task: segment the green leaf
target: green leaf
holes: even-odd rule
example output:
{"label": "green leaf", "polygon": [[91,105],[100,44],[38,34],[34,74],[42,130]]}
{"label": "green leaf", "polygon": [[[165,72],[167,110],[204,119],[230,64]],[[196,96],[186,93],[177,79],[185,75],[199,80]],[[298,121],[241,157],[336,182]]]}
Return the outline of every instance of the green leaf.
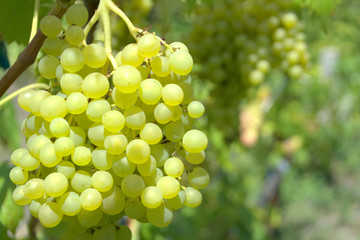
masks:
{"label": "green leaf", "polygon": [[325,17],[330,15],[333,11],[334,10],[337,3],[337,1],[335,0],[312,0],[310,4],[310,7],[314,12],[320,16]]}
{"label": "green leaf", "polygon": [[192,12],[195,6],[196,2],[196,0],[186,0],[187,12],[190,13]]}
{"label": "green leaf", "polygon": [[0,142],[4,142],[13,150],[14,150],[19,147],[20,143],[20,129],[17,123],[16,118],[14,107],[13,108],[12,102],[9,102],[2,106],[0,110]]}
{"label": "green leaf", "polygon": [[20,220],[22,219],[23,215],[23,208],[15,203],[12,198],[12,193],[13,189],[9,187],[8,187],[6,192],[6,196],[0,210],[0,222],[9,230],[13,233],[15,233],[17,227]]}

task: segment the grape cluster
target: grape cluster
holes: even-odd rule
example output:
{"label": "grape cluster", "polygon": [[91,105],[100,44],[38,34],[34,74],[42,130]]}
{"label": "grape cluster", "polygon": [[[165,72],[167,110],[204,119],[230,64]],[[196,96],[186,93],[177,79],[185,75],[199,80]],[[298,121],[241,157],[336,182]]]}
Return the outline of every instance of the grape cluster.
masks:
{"label": "grape cluster", "polygon": [[[303,31],[303,25],[294,12],[289,12],[291,1],[281,0],[272,1],[268,0],[227,0],[223,1],[217,1],[212,5],[200,4],[196,10],[196,18],[190,39],[193,44],[190,48],[196,61],[203,62],[202,71],[198,72],[202,79],[211,81],[214,86],[211,93],[216,102],[212,103],[215,109],[216,114],[215,118],[218,120],[217,116],[224,116],[222,121],[216,121],[224,126],[229,126],[228,132],[232,134],[237,125],[237,110],[239,100],[248,94],[251,87],[259,85],[264,82],[272,69],[278,69],[292,79],[299,79],[309,62],[309,55]],[[227,98],[222,97],[224,93],[228,94]]]}
{"label": "grape cluster", "polygon": [[89,17],[84,5],[72,5],[64,15],[70,27],[63,31],[60,19],[53,16],[47,16],[40,21],[40,29],[47,38],[43,46],[45,54],[38,63],[38,69],[41,76],[51,81],[52,87],[50,91],[41,90],[29,91],[19,95],[18,102],[21,107],[30,113],[22,125],[22,130],[26,138],[26,148],[19,148],[12,153],[11,160],[15,166],[10,173],[10,178],[17,186],[13,193],[13,200],[20,205],[29,205],[30,213],[39,219],[42,225],[49,228],[57,226],[62,220],[68,223],[69,228],[63,235],[63,239],[75,239],[74,234],[80,239],[106,239],[129,239],[129,228],[115,224],[124,216],[144,222],[149,222],[158,227],[166,227],[172,220],[174,211],[184,206],[195,207],[201,203],[202,197],[200,190],[209,184],[209,173],[199,165],[204,161],[208,141],[206,135],[199,130],[193,129],[193,120],[202,116],[205,110],[201,103],[193,99],[190,73],[193,66],[193,60],[184,44],[177,42],[168,45],[152,33],[145,32],[139,36],[137,42],[126,45],[115,57],[118,68],[111,71],[104,47],[99,43],[83,44],[84,34],[83,26]]}

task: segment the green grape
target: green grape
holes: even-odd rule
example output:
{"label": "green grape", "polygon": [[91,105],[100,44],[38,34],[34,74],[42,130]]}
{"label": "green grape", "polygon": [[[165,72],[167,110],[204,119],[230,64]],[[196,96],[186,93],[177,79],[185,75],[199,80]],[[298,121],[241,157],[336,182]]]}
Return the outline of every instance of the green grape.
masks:
{"label": "green grape", "polygon": [[11,181],[16,184],[19,185],[26,183],[26,182],[28,179],[28,171],[25,170],[18,166],[16,166],[10,170],[9,176]]}
{"label": "green grape", "polygon": [[165,173],[169,176],[176,178],[181,176],[184,170],[184,165],[182,161],[179,158],[173,157],[165,161],[164,168]]}
{"label": "green grape", "polygon": [[131,197],[126,200],[124,210],[125,214],[130,218],[134,219],[138,219],[142,217],[145,213],[146,212],[146,208],[142,203],[138,197]]}
{"label": "green grape", "polygon": [[111,154],[117,155],[123,153],[126,149],[126,147],[128,143],[128,141],[125,135],[121,134],[115,134],[106,136],[104,142],[104,146],[107,151]]}
{"label": "green grape", "polygon": [[152,70],[154,74],[160,77],[165,77],[169,75],[171,71],[170,68],[170,66],[168,58],[163,56],[158,56],[151,60],[151,64]]}
{"label": "green grape", "polygon": [[86,7],[82,4],[74,4],[68,8],[65,14],[66,21],[71,25],[84,26],[88,19],[88,11]]}
{"label": "green grape", "polygon": [[93,43],[86,46],[83,50],[83,54],[85,58],[85,64],[92,68],[99,68],[105,65],[105,64],[107,60],[107,55],[105,49],[101,45]]}
{"label": "green grape", "polygon": [[36,169],[40,166],[40,161],[36,158],[33,157],[30,153],[26,152],[21,156],[19,163],[19,166],[23,169],[28,171],[32,171]]}
{"label": "green grape", "polygon": [[93,211],[100,207],[100,205],[101,207],[102,197],[99,191],[93,188],[90,188],[86,189],[81,193],[80,198],[81,207],[86,210],[89,211]]}
{"label": "green grape", "polygon": [[179,85],[175,84],[168,84],[163,88],[162,93],[162,98],[165,103],[170,106],[174,106],[178,105],[182,102],[184,95],[184,94],[181,87]]}
{"label": "green grape", "polygon": [[156,208],[160,206],[163,201],[163,195],[160,189],[154,186],[148,186],[150,187],[146,187],[141,194],[141,201],[145,207],[150,208]]}
{"label": "green grape", "polygon": [[52,120],[49,127],[50,129],[51,134],[56,137],[63,137],[68,135],[70,131],[70,128],[68,123],[65,119],[61,118],[56,118]]}
{"label": "green grape", "polygon": [[153,123],[146,123],[140,132],[140,138],[145,141],[150,145],[156,144],[160,142],[160,141],[163,137],[163,134],[161,128],[157,125]]}
{"label": "green grape", "polygon": [[38,133],[39,130],[43,122],[43,119],[40,117],[36,116],[32,114],[30,114],[26,120],[25,125],[26,127],[30,132],[34,134]]}
{"label": "green grape", "polygon": [[185,131],[183,124],[181,121],[177,121],[175,122],[171,122],[165,126],[164,130],[164,134],[167,139],[173,142],[180,142],[182,139],[184,135]]}
{"label": "green grape", "polygon": [[124,194],[128,197],[135,197],[140,196],[141,193],[145,187],[145,184],[143,180],[139,175],[134,174],[130,174],[126,176],[125,176],[122,181],[121,184],[121,188]]}
{"label": "green grape", "polygon": [[99,223],[103,215],[102,211],[99,208],[93,211],[88,211],[84,209],[81,209],[81,210],[77,216],[77,218],[81,226],[88,228],[92,227]]}
{"label": "green grape", "polygon": [[112,187],[114,182],[113,179],[112,175],[109,172],[105,171],[96,171],[92,176],[91,181],[93,188],[94,188],[100,192],[104,192],[109,191]]}
{"label": "green grape", "polygon": [[270,68],[271,67],[269,62],[265,60],[262,60],[258,61],[256,65],[256,69],[260,70],[263,74],[267,74],[269,72]]}
{"label": "green grape", "polygon": [[123,128],[125,125],[125,118],[121,112],[116,110],[111,110],[106,112],[105,112],[102,117],[102,123],[104,126],[104,128],[110,132],[114,133],[118,132],[123,129]]}
{"label": "green grape", "polygon": [[188,180],[190,184],[190,186],[197,189],[201,189],[206,187],[209,183],[210,179],[208,172],[204,169],[200,167],[195,167],[188,175]]}
{"label": "green grape", "polygon": [[183,147],[184,147],[186,151],[194,153],[200,152],[204,150],[207,146],[208,142],[207,138],[205,134],[199,130],[189,130],[191,131],[187,131],[183,137],[182,143],[183,141]]}
{"label": "green grape", "polygon": [[134,172],[136,168],[136,165],[130,161],[128,159],[125,154],[121,154],[123,155],[119,155],[115,156],[115,159],[112,166],[112,169],[116,175],[120,177],[124,177]]}
{"label": "green grape", "polygon": [[193,118],[198,118],[202,116],[205,111],[205,109],[202,103],[198,101],[194,101],[190,102],[187,108],[188,112],[188,115]]}
{"label": "green grape", "polygon": [[37,218],[39,218],[39,212],[40,208],[43,203],[43,201],[37,200],[32,200],[30,204],[29,205],[29,210],[32,215]]}
{"label": "green grape", "polygon": [[126,148],[126,153],[128,160],[136,164],[140,164],[146,162],[150,156],[150,148],[148,144],[143,140],[139,139],[133,139],[135,140],[130,141]]}
{"label": "green grape", "polygon": [[82,146],[76,146],[73,153],[71,156],[71,158],[74,164],[75,164],[78,166],[84,166],[88,165],[91,161],[92,157],[92,154],[89,148]]}
{"label": "green grape", "polygon": [[84,78],[82,85],[82,90],[87,97],[92,98],[98,98],[102,97],[108,92],[109,88],[109,84],[108,80],[105,76],[100,73],[95,72],[88,75]]}
{"label": "green grape", "polygon": [[106,99],[95,99],[91,101],[88,105],[86,112],[86,114],[89,120],[90,120],[97,123],[101,123],[102,121],[103,114],[111,110],[111,107],[108,101],[104,100]]}
{"label": "green grape", "polygon": [[71,126],[70,129],[69,138],[73,141],[74,145],[74,147],[76,147],[84,144],[86,139],[86,134],[84,130],[80,127],[76,126]]}
{"label": "green grape", "polygon": [[123,65],[114,71],[113,78],[113,82],[116,88],[119,92],[126,93],[132,93],[136,91],[140,85],[141,80],[142,80],[140,72],[134,67],[129,65]]}
{"label": "green grape", "polygon": [[18,185],[14,190],[12,196],[12,198],[17,205],[24,206],[30,203],[31,201],[31,199],[27,197],[24,193],[24,190],[25,186],[23,185]]}
{"label": "green grape", "polygon": [[45,36],[50,37],[55,37],[60,33],[62,29],[62,25],[60,19],[57,17],[53,15],[48,15],[41,19],[40,24],[39,22],[39,27],[41,31]]}
{"label": "green grape", "polygon": [[112,240],[116,240],[115,235],[115,226],[109,223],[108,223],[100,228],[95,229],[95,230],[93,234],[93,240],[105,240],[103,239]]}
{"label": "green grape", "polygon": [[114,102],[116,106],[122,109],[127,109],[131,107],[136,103],[138,95],[136,91],[131,93],[123,93],[117,90],[116,87],[114,87],[112,93],[112,97]]}
{"label": "green grape", "polygon": [[124,114],[126,126],[130,128],[135,130],[139,130],[145,125],[146,121],[146,117],[144,111],[140,108],[136,107],[132,107],[130,108],[125,110]]}
{"label": "green grape", "polygon": [[178,105],[173,107],[174,113],[174,115],[172,121],[176,122],[176,121],[180,120],[183,112],[183,109]]}
{"label": "green grape", "polygon": [[57,172],[62,174],[68,179],[72,178],[74,176],[76,169],[73,163],[69,161],[62,161],[62,162],[58,164],[57,168]]}
{"label": "green grape", "polygon": [[51,96],[52,95],[48,92],[43,90],[38,90],[40,91],[36,91],[33,95],[32,93],[31,100],[30,109],[33,114],[37,116],[41,116],[40,111],[41,104],[42,104],[45,99]]}
{"label": "green grape", "polygon": [[169,176],[164,176],[159,179],[156,185],[161,191],[163,193],[163,197],[166,199],[168,199],[172,198],[176,196],[180,190],[180,184],[178,180],[173,177]]}
{"label": "green grape", "polygon": [[46,38],[42,46],[42,51],[43,49],[45,53],[49,55],[58,56],[61,54],[61,50],[63,43],[59,38],[55,37],[51,38]]}
{"label": "green grape", "polygon": [[114,215],[118,214],[122,212],[125,206],[125,196],[120,188],[116,186],[112,187],[109,191],[102,193],[102,203],[101,207],[100,207],[103,212],[109,215]]}
{"label": "green grape", "polygon": [[283,25],[286,29],[290,29],[294,27],[298,22],[298,20],[297,15],[291,12],[287,12],[289,13],[284,14],[281,19],[281,21]]}
{"label": "green grape", "polygon": [[193,60],[189,52],[185,51],[180,49],[180,50],[175,51],[170,57],[169,60],[170,69],[175,73],[179,75],[186,75],[190,73],[193,67]]}
{"label": "green grape", "polygon": [[147,186],[156,186],[157,183],[160,178],[163,177],[163,171],[162,173],[161,169],[157,168],[156,169],[152,175],[148,176],[143,176],[144,181]]}
{"label": "green grape", "polygon": [[203,151],[195,153],[187,152],[186,153],[185,158],[189,163],[194,164],[199,164],[203,162],[205,158],[205,152]]}
{"label": "green grape", "polygon": [[104,125],[98,124],[100,123],[94,123],[96,124],[92,124],[88,130],[88,137],[91,143],[99,147],[100,147],[104,146],[105,134],[105,130]]}
{"label": "green grape", "polygon": [[60,85],[63,92],[68,95],[75,92],[81,92],[82,88],[82,82],[83,80],[81,76],[77,74],[71,73],[67,73],[63,74],[60,81]]}
{"label": "green grape", "polygon": [[131,43],[124,47],[124,48],[121,53],[121,65],[130,65],[134,67],[137,67],[141,65],[144,60],[144,57],[139,54],[138,48],[136,43]]}
{"label": "green grape", "polygon": [[303,68],[302,67],[298,65],[293,65],[295,66],[290,67],[288,71],[289,74],[291,78],[296,79],[297,79],[301,76],[303,72]]}
{"label": "green grape", "polygon": [[183,99],[182,104],[188,104],[193,100],[194,96],[193,89],[191,85],[191,83],[184,82],[181,82],[177,84],[182,88],[184,95]]}
{"label": "green grape", "polygon": [[32,156],[36,157],[37,158],[39,157],[40,151],[42,147],[50,143],[51,143],[50,139],[42,135],[33,135],[28,139],[27,144],[28,149]]}
{"label": "green grape", "polygon": [[57,172],[54,172],[50,174],[44,179],[44,189],[47,195],[54,197],[58,197],[64,194],[66,191],[68,187],[68,181],[65,175],[61,173]]}
{"label": "green grape", "polygon": [[83,112],[87,109],[88,103],[87,97],[83,94],[79,92],[73,92],[67,97],[66,102],[66,108],[69,113],[74,114],[79,114]]}
{"label": "green grape", "polygon": [[74,216],[78,214],[81,210],[81,202],[80,197],[76,192],[72,192],[72,191],[66,193],[59,198],[58,203],[60,208],[63,213],[64,214],[70,216]]}
{"label": "green grape", "polygon": [[137,45],[140,55],[142,55],[144,57],[150,58],[153,57],[158,54],[159,51],[161,46],[159,38],[152,34],[146,34],[139,38]]}
{"label": "green grape", "polygon": [[171,210],[170,210],[163,204],[156,208],[148,208],[146,212],[146,216],[150,223],[155,226],[160,228],[168,226],[171,222],[173,218],[173,214]]}
{"label": "green grape", "polygon": [[154,116],[157,122],[161,124],[165,124],[169,122],[173,119],[174,115],[174,108],[163,103],[159,103],[154,110]]}
{"label": "green grape", "polygon": [[162,144],[155,144],[157,145],[152,145],[150,146],[151,150],[151,155],[156,159],[157,163],[157,167],[162,167],[167,159],[168,159],[170,155],[168,149]]}
{"label": "green grape", "polygon": [[119,240],[130,240],[132,239],[132,235],[131,231],[128,226],[122,225],[117,230],[115,233],[116,239]]}
{"label": "green grape", "polygon": [[145,162],[140,164],[137,164],[137,169],[141,176],[151,176],[156,170],[156,161],[154,157],[153,156],[149,156],[151,157]]}
{"label": "green grape", "polygon": [[150,79],[146,79],[140,83],[140,88],[139,86],[138,92],[139,96],[143,103],[147,104],[148,105],[153,105],[157,103],[161,98],[162,87],[160,82],[155,79],[149,78]]}
{"label": "green grape", "polygon": [[200,191],[196,189],[191,187],[187,187],[185,190],[185,196],[186,194],[185,202],[185,206],[190,207],[197,207],[202,201],[202,196]]}
{"label": "green grape", "polygon": [[61,162],[62,158],[61,156],[56,153],[55,146],[53,143],[49,143],[41,148],[40,152],[39,157],[41,164],[45,166],[46,167],[53,167],[57,165]]}
{"label": "green grape", "polygon": [[[84,30],[79,26],[70,26],[65,32],[65,38],[67,42],[71,45],[77,46],[78,45],[84,40],[85,36]],[[86,60],[86,55],[85,58]]]}
{"label": "green grape", "polygon": [[37,199],[43,196],[45,192],[44,189],[44,180],[39,178],[31,178],[24,186],[23,192],[28,198],[33,199]]}
{"label": "green grape", "polygon": [[67,112],[65,100],[62,97],[55,95],[47,97],[43,102],[42,102],[40,110],[41,115],[45,120],[50,122],[51,121],[56,118],[64,118]]}
{"label": "green grape", "polygon": [[[170,46],[173,50],[177,51],[175,50],[181,50],[189,52],[189,51],[187,47],[184,43],[180,42],[174,42],[170,44]],[[166,57],[169,58],[170,58],[170,57],[172,53],[168,48],[165,52]]]}
{"label": "green grape", "polygon": [[50,55],[45,55],[47,56],[42,57],[39,62],[38,65],[38,69],[41,76],[47,79],[51,79],[56,78],[56,69],[60,63],[58,59],[54,56]]}
{"label": "green grape", "polygon": [[122,59],[122,51],[118,52],[115,56],[115,61],[117,64],[117,66],[122,66],[123,65],[122,61],[121,57]]}
{"label": "green grape", "polygon": [[51,228],[57,226],[61,221],[63,217],[63,214],[58,204],[53,202],[46,202],[40,207],[39,212],[39,219],[41,224],[46,227]]}
{"label": "green grape", "polygon": [[10,159],[12,163],[16,166],[20,166],[20,160],[22,156],[26,153],[28,153],[28,150],[24,148],[19,148],[14,151],[13,152],[11,155]]}
{"label": "green grape", "polygon": [[87,172],[83,170],[79,170],[77,171],[76,171],[70,182],[71,186],[75,191],[80,192],[81,192],[91,187],[91,175]]}
{"label": "green grape", "polygon": [[166,207],[172,210],[176,210],[182,208],[184,205],[186,198],[186,196],[185,191],[181,190],[180,190],[176,197],[169,199],[166,200]]}
{"label": "green grape", "polygon": [[70,48],[65,49],[62,53],[60,58],[60,62],[63,69],[71,73],[80,71],[84,66],[85,62],[85,59],[83,53],[77,48],[70,47]]}
{"label": "green grape", "polygon": [[71,155],[74,151],[74,147],[75,149],[74,143],[72,139],[68,137],[61,137],[57,139],[54,144],[56,153],[61,156],[66,156]]}
{"label": "green grape", "polygon": [[100,148],[96,148],[92,153],[92,162],[93,166],[99,170],[103,170],[104,171],[109,170],[112,166],[114,159],[114,155],[109,154],[104,148],[98,147]]}
{"label": "green grape", "polygon": [[33,90],[29,90],[22,93],[18,96],[18,103],[20,107],[24,110],[28,112],[31,112],[30,106],[32,103],[31,101],[33,94],[37,91]]}

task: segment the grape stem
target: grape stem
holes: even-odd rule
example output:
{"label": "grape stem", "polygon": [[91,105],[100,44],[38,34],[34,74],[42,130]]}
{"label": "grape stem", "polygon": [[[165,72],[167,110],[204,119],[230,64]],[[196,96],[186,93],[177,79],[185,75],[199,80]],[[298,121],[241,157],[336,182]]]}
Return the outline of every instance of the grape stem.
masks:
{"label": "grape stem", "polygon": [[90,31],[90,30],[98,20],[100,17],[100,13],[99,11],[95,11],[94,15],[92,17],[89,21],[84,29],[85,36],[85,40],[83,41],[83,45],[85,46],[87,45],[86,40],[87,36]]}
{"label": "grape stem", "polygon": [[0,101],[0,108],[9,101],[22,93],[34,88],[49,89],[49,86],[47,84],[43,83],[35,83],[26,86],[12,93],[1,100]]}
{"label": "grape stem", "polygon": [[34,6],[34,10],[32,22],[32,26],[30,35],[29,42],[31,42],[31,41],[34,37],[36,35],[38,22],[38,17],[40,2],[40,0],[35,0]]}

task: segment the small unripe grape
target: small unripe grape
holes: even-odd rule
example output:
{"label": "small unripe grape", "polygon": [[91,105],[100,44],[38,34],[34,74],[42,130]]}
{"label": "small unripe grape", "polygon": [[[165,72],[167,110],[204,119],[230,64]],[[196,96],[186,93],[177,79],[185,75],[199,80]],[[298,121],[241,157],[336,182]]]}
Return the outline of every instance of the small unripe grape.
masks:
{"label": "small unripe grape", "polygon": [[202,103],[198,101],[191,101],[187,108],[189,116],[193,118],[198,118],[202,116],[205,111],[205,109]]}
{"label": "small unripe grape", "polygon": [[193,67],[193,60],[191,56],[187,51],[181,50],[177,50],[171,55],[169,59],[170,69],[175,73],[179,75],[186,75],[190,73]]}
{"label": "small unripe grape", "polygon": [[40,29],[43,34],[48,37],[56,37],[60,32],[62,28],[62,26],[61,22],[59,18],[53,15],[48,15],[41,19],[39,26]]}
{"label": "small unripe grape", "polygon": [[139,38],[138,42],[137,46],[138,46],[139,53],[144,57],[150,58],[156,55],[160,51],[160,47],[161,47],[160,41],[155,35],[151,34],[147,34]]}

